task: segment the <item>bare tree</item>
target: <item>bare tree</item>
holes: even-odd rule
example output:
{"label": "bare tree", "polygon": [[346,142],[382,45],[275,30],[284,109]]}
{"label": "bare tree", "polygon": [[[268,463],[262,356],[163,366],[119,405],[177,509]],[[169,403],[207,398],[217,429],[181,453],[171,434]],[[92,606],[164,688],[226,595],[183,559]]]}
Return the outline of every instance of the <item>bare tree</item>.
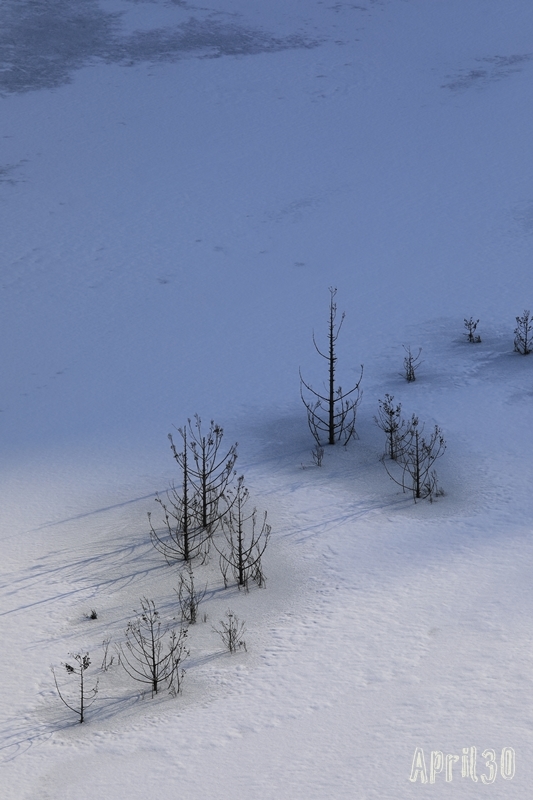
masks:
{"label": "bare tree", "polygon": [[197,556],[207,557],[211,537],[219,524],[221,516],[227,509],[227,488],[234,474],[234,466],[237,456],[235,443],[224,455],[220,452],[223,434],[223,429],[212,421],[207,435],[203,435],[200,416],[196,415],[194,426],[189,418],[187,427],[177,428],[183,443],[183,449],[179,451],[174,442],[172,434],[168,435],[172,452],[181,472],[181,484],[179,488],[171,484],[166,501],[156,495],[156,500],[162,508],[164,525],[161,532],[152,525],[151,513],[148,514],[152,543],[169,563],[179,560],[190,562]]}
{"label": "bare tree", "polygon": [[228,511],[222,519],[222,528],[224,535],[225,543],[224,550],[217,547],[220,557],[220,566],[226,588],[229,583],[228,574],[232,574],[239,588],[244,588],[248,589],[250,580],[254,581],[260,588],[265,585],[265,578],[262,566],[262,558],[269,540],[271,530],[271,526],[266,523],[267,511],[262,517],[258,517],[258,513],[255,507],[249,513],[246,508],[249,497],[249,493],[244,484],[242,475],[238,480]]}
{"label": "bare tree", "polygon": [[[208,532],[212,533],[220,521],[220,507],[226,490],[234,474],[234,468],[237,457],[237,442],[224,454],[220,452],[224,430],[212,420],[206,436],[202,432],[200,416],[196,413],[194,426],[189,418],[188,423],[188,434],[185,428],[178,429],[184,443],[184,452],[178,451],[170,434],[171,447],[175,459],[184,472],[187,472],[193,494],[198,498],[198,510],[200,523]],[[187,462],[187,449],[193,456]]]}
{"label": "bare tree", "polygon": [[404,376],[408,382],[414,382],[416,379],[416,371],[422,362],[420,362],[420,356],[423,348],[419,348],[418,353],[415,357],[412,352],[410,347],[403,347],[406,352],[406,356],[404,359]]}
{"label": "bare tree", "polygon": [[477,325],[479,324],[479,319],[475,321],[471,317],[467,320],[465,317],[464,321],[464,325],[466,329],[465,337],[469,343],[480,343],[481,339],[480,335],[476,334]]}
{"label": "bare tree", "polygon": [[243,638],[245,631],[245,623],[240,621],[236,615],[230,609],[226,614],[227,620],[220,620],[220,628],[213,627],[213,630],[220,635],[223,643],[231,654],[242,648],[246,651],[246,643]]}
{"label": "bare tree", "polygon": [[425,498],[432,499],[441,492],[438,487],[437,477],[433,467],[436,460],[444,454],[446,446],[441,429],[436,425],[428,438],[423,437],[424,425],[420,426],[417,415],[413,415],[406,428],[401,447],[396,460],[398,467],[396,468],[386,462],[383,456],[382,461],[390,478],[404,489],[411,492],[414,500]]}
{"label": "bare tree", "polygon": [[62,663],[68,675],[77,677],[79,684],[79,700],[76,705],[69,703],[65,698],[59,687],[55,671],[52,667],[52,671],[57,692],[62,702],[71,710],[79,716],[79,722],[83,724],[85,717],[85,711],[91,706],[95,699],[98,689],[98,678],[95,684],[91,689],[87,689],[85,684],[84,675],[91,663],[88,653],[79,653],[75,654],[70,654],[72,658],[77,663],[77,667],[67,663]]}
{"label": "bare tree", "polygon": [[318,346],[313,333],[313,343],[318,354],[328,362],[328,377],[324,395],[318,392],[304,380],[300,370],[300,390],[302,400],[306,408],[309,428],[319,447],[325,436],[328,444],[332,445],[341,440],[345,445],[352,437],[356,436],[355,425],[357,408],[361,399],[362,393],[360,386],[363,374],[363,364],[357,383],[345,393],[340,386],[335,386],[335,374],[337,361],[336,344],[346,314],[342,314],[340,322],[336,323],[337,306],[335,302],[336,288],[330,286],[330,303],[328,329],[328,345],[327,352],[323,353]]}
{"label": "bare tree", "polygon": [[385,400],[378,400],[378,416],[373,417],[377,425],[386,435],[387,446],[386,449],[386,455],[393,460],[396,460],[401,451],[403,437],[406,431],[406,423],[401,417],[401,404],[394,405],[394,397],[389,394],[385,394]]}
{"label": "bare tree", "polygon": [[192,565],[188,563],[186,573],[183,570],[180,574],[180,578],[178,587],[175,591],[178,596],[178,600],[181,612],[182,620],[189,624],[195,624],[197,620],[198,610],[200,604],[206,594],[207,584],[202,589],[198,590],[195,586]]}
{"label": "bare tree", "polygon": [[167,502],[157,495],[156,500],[163,512],[163,531],[157,530],[152,523],[151,512],[148,513],[152,543],[157,550],[162,553],[168,563],[183,560],[188,562],[204,552],[208,535],[202,523],[201,516],[200,502],[197,493],[191,486],[189,471],[189,451],[187,445],[187,431],[183,429],[184,448],[177,458],[177,452],[170,433],[169,438],[174,455],[182,469],[181,492],[173,484],[167,492]]}
{"label": "bare tree", "polygon": [[521,354],[526,355],[532,352],[533,348],[533,320],[531,319],[529,310],[525,310],[522,317],[517,316],[516,318],[517,326],[514,332],[515,336],[514,343],[514,350]]}
{"label": "bare tree", "polygon": [[125,632],[126,642],[118,646],[121,664],[130,677],[139,682],[150,686],[153,695],[158,693],[162,683],[166,683],[168,688],[180,690],[183,674],[180,674],[181,663],[190,654],[185,644],[188,632],[186,628],[166,631],[163,627],[153,599],[141,598],[141,612],[137,619],[129,622]]}

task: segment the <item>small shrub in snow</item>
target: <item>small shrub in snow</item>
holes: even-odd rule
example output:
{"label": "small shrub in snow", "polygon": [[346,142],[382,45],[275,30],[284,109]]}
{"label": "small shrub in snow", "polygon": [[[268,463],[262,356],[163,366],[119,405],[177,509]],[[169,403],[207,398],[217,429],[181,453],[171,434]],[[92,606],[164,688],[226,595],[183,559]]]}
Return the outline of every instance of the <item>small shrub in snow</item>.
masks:
{"label": "small shrub in snow", "polygon": [[414,382],[416,379],[416,371],[422,362],[420,362],[420,356],[423,348],[419,348],[418,353],[415,357],[412,352],[410,347],[403,347],[406,352],[406,356],[404,359],[404,376],[407,382]]}
{"label": "small shrub in snow", "polygon": [[394,405],[394,397],[386,393],[385,400],[378,400],[378,416],[373,419],[378,426],[386,435],[386,455],[393,460],[396,460],[401,451],[403,437],[406,432],[406,423],[401,417],[401,404]]}
{"label": "small shrub in snow", "polygon": [[324,448],[317,443],[311,452],[313,462],[316,466],[321,467],[322,465],[324,454]]}
{"label": "small shrub in snow", "polygon": [[471,317],[467,320],[465,317],[464,322],[464,327],[466,328],[466,332],[464,335],[469,343],[480,343],[481,339],[480,335],[476,334],[477,325],[479,324],[479,319],[475,321]]}
{"label": "small shrub in snow", "polygon": [[61,700],[67,707],[79,716],[79,722],[83,723],[85,719],[85,711],[91,706],[95,699],[98,689],[98,679],[91,689],[87,689],[85,682],[85,672],[89,667],[91,662],[88,653],[78,653],[76,654],[70,654],[76,665],[64,662],[63,665],[68,675],[72,677],[77,677],[78,681],[77,696],[78,694],[78,701],[69,702],[60,690],[54,668],[52,668],[56,689]]}
{"label": "small shrub in snow", "polygon": [[306,409],[309,428],[319,447],[324,438],[331,446],[340,440],[346,445],[351,438],[356,436],[355,425],[357,409],[362,395],[360,388],[363,372],[362,364],[359,379],[352,388],[344,392],[340,386],[335,387],[335,374],[337,358],[336,345],[345,315],[342,314],[340,323],[336,324],[337,307],[334,299],[338,289],[330,287],[330,303],[328,329],[328,345],[326,354],[320,350],[313,335],[313,342],[317,353],[327,361],[328,371],[325,394],[318,392],[305,382],[300,371],[300,387],[301,397]]}
{"label": "small shrub in snow", "polygon": [[525,310],[522,317],[517,316],[516,318],[517,326],[514,332],[515,336],[514,343],[514,350],[521,354],[526,355],[532,352],[533,346],[533,320],[531,319],[529,310]]}
{"label": "small shrub in snow", "polygon": [[230,609],[226,614],[226,620],[220,620],[220,628],[213,627],[213,629],[221,638],[225,647],[232,653],[236,652],[240,649],[246,650],[246,644],[243,638],[245,631],[245,624],[239,620],[237,616]]}
{"label": "small shrub in snow", "polygon": [[207,583],[203,589],[199,590],[195,588],[192,566],[188,563],[186,573],[181,571],[178,589],[175,590],[177,595],[183,621],[189,624],[196,624],[198,613],[198,608],[205,595],[207,588]]}

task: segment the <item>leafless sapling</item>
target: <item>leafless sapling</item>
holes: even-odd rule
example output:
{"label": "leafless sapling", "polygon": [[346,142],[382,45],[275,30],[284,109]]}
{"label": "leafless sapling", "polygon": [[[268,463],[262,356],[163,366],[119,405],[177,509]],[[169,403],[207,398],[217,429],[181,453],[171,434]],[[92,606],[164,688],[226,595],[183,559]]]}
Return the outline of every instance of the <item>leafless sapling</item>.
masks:
{"label": "leafless sapling", "polygon": [[141,598],[141,612],[135,620],[129,622],[125,632],[125,642],[118,646],[121,663],[127,673],[135,680],[151,687],[152,695],[157,694],[164,682],[171,692],[176,689],[180,690],[183,675],[181,665],[189,654],[186,644],[188,630],[182,626],[177,633],[175,629],[169,631],[162,627],[160,616],[152,599]]}
{"label": "leafless sapling", "polygon": [[415,502],[423,497],[431,500],[441,492],[438,487],[436,472],[432,469],[435,461],[445,453],[446,445],[441,429],[436,425],[428,438],[423,437],[424,425],[420,426],[418,417],[413,415],[406,428],[399,454],[396,460],[397,468],[386,462],[384,457],[382,460],[389,477],[405,491],[410,491]]}
{"label": "leafless sapling", "polygon": [[401,451],[403,437],[406,431],[406,424],[401,415],[401,404],[394,405],[394,397],[389,394],[385,394],[385,400],[378,400],[378,415],[374,419],[379,428],[386,434],[386,455],[393,460],[397,459]]}
{"label": "leafless sapling", "polygon": [[219,634],[226,648],[232,653],[236,652],[240,649],[246,650],[246,643],[243,638],[245,631],[245,623],[240,621],[236,615],[230,609],[226,614],[226,620],[220,620],[220,628],[213,627],[214,631]]}
{"label": "leafless sapling", "polygon": [[475,321],[471,317],[468,319],[464,318],[464,327],[466,328],[466,332],[464,335],[469,343],[480,343],[481,339],[480,335],[476,334],[477,325],[479,324],[479,319]]}
{"label": "leafless sapling", "polygon": [[220,559],[220,566],[226,588],[229,583],[229,573],[233,576],[239,588],[248,589],[250,581],[254,581],[260,588],[266,583],[262,565],[262,558],[268,543],[272,527],[267,522],[267,511],[260,517],[255,507],[250,511],[246,510],[250,494],[244,484],[242,475],[238,480],[226,514],[222,519],[222,528],[224,536],[224,542],[221,549],[216,544]]}
{"label": "leafless sapling", "polygon": [[179,461],[176,456],[177,451],[170,433],[171,448],[182,470],[181,491],[172,485],[166,494],[167,498],[166,502],[157,494],[156,500],[163,512],[163,531],[157,529],[153,526],[151,512],[148,513],[151,539],[152,543],[157,550],[162,553],[168,564],[181,560],[189,562],[197,556],[205,552],[206,539],[208,535],[202,523],[199,497],[195,489],[191,485],[189,470],[189,451],[187,445],[187,430],[183,429],[183,434],[184,447]]}
{"label": "leafless sapling", "polygon": [[83,723],[85,719],[85,712],[94,702],[98,689],[98,678],[92,688],[87,689],[85,682],[85,672],[89,667],[91,662],[88,653],[69,654],[77,666],[64,662],[63,665],[68,675],[78,677],[79,690],[79,700],[77,704],[71,703],[67,701],[59,687],[55,671],[52,667],[52,671],[57,692],[64,705],[79,716],[79,722]]}
{"label": "leafless sapling", "polygon": [[108,669],[113,665],[114,661],[114,656],[109,656],[109,648],[111,641],[111,637],[109,636],[102,641],[103,655],[102,662],[100,667],[103,672],[107,672]]}
{"label": "leafless sapling", "polygon": [[192,565],[189,562],[186,569],[180,573],[179,585],[176,591],[181,612],[182,621],[191,624],[195,624],[197,620],[199,606],[205,595],[207,588],[207,583],[202,590],[195,587]]}
{"label": "leafless sapling", "polygon": [[[213,533],[219,523],[221,515],[220,510],[226,490],[234,474],[234,468],[237,457],[237,442],[225,452],[221,452],[223,429],[212,420],[207,434],[203,433],[200,416],[196,414],[194,418],[194,424],[188,419],[188,432],[183,428],[178,429],[184,443],[184,452],[180,451],[175,447],[171,436],[169,436],[174,457],[182,470],[187,470],[192,491],[198,499],[198,511],[201,524],[208,533]],[[192,457],[186,463],[186,449]]]}
{"label": "leafless sapling", "polygon": [[531,319],[529,310],[524,310],[523,317],[517,316],[516,318],[517,326],[514,332],[515,336],[514,343],[514,350],[521,354],[526,355],[532,352],[533,348],[533,319]]}
{"label": "leafless sapling", "polygon": [[328,345],[326,353],[320,351],[313,333],[313,343],[318,354],[328,362],[328,375],[324,393],[320,393],[304,380],[300,370],[300,389],[301,397],[306,409],[309,428],[319,447],[324,439],[331,446],[340,440],[346,445],[352,437],[356,437],[355,425],[357,409],[362,396],[360,386],[363,374],[363,364],[357,383],[350,389],[344,392],[341,387],[335,385],[335,374],[337,361],[336,348],[338,338],[345,316],[343,312],[339,323],[336,322],[337,308],[335,300],[337,289],[329,286],[330,302],[328,328]]}
{"label": "leafless sapling", "polygon": [[313,463],[318,467],[322,466],[323,459],[324,455],[324,448],[319,445],[320,444],[315,444],[315,447],[312,449],[311,454],[313,459]]}
{"label": "leafless sapling", "polygon": [[403,347],[406,352],[406,356],[404,359],[404,376],[407,382],[414,382],[416,379],[416,371],[422,362],[420,362],[420,356],[423,348],[419,348],[418,353],[416,357],[412,352],[410,347]]}

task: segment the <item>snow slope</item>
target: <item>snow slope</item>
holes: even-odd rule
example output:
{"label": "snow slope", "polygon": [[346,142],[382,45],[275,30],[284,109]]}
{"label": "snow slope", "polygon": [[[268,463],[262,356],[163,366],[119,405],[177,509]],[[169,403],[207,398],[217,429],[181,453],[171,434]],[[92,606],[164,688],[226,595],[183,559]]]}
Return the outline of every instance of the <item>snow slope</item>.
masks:
{"label": "snow slope", "polygon": [[[1,584],[0,779],[5,800],[173,797],[337,800],[492,795],[526,799],[532,781],[531,644],[532,567],[531,410],[533,361],[512,352],[515,317],[531,306],[533,207],[533,8],[527,0],[392,0],[351,2],[210,0],[208,7],[177,0],[4,0],[0,5],[0,181],[2,389],[1,393]],[[175,615],[176,570],[167,566],[150,544],[146,513],[176,475],[166,435],[195,413],[223,424],[227,443],[239,442],[238,468],[272,525],[265,591],[224,591],[214,562],[198,572],[209,581],[205,622],[190,629],[191,654],[182,697],[141,698],[137,687],[116,667],[102,674],[98,698],[82,727],[58,701],[49,667],[86,648],[97,676],[103,638],[119,640],[142,595],[156,599],[166,620]],[[324,341],[330,284],[346,317],[339,343],[339,378],[347,387],[365,364],[357,443],[327,450],[322,468],[311,467],[311,440],[299,396],[298,367],[317,386],[324,374],[310,336]],[[386,391],[428,424],[442,426],[448,450],[436,466],[446,496],[414,505],[388,478],[379,461],[384,442],[372,419]],[[515,748],[516,776],[489,786],[454,771],[451,785],[438,773],[434,785],[408,781],[415,747],[450,755],[478,747],[478,775],[488,774],[481,751]],[[213,627],[229,607],[246,621],[248,653],[224,654]],[[404,344],[423,348],[423,364],[413,385],[400,378]],[[463,318],[480,317],[480,345],[463,342]]]}

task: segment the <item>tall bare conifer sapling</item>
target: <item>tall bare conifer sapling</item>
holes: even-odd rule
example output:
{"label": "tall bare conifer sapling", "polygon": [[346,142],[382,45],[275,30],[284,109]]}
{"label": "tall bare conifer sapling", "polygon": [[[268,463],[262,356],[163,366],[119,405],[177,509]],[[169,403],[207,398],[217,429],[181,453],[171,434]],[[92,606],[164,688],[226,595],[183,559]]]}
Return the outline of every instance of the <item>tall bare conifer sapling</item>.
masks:
{"label": "tall bare conifer sapling", "polygon": [[362,394],[360,387],[363,374],[363,364],[357,384],[345,393],[341,387],[335,385],[335,376],[337,360],[336,345],[345,315],[342,314],[340,322],[336,324],[337,306],[335,302],[336,288],[330,286],[330,303],[328,329],[328,346],[326,354],[320,350],[313,335],[313,343],[318,354],[328,362],[328,375],[325,394],[318,392],[304,380],[300,370],[300,388],[302,400],[306,408],[309,428],[318,445],[326,438],[328,444],[332,445],[341,440],[345,445],[356,434],[355,427],[356,413]]}
{"label": "tall bare conifer sapling", "polygon": [[265,578],[262,566],[262,558],[269,540],[271,530],[271,526],[266,523],[267,511],[260,518],[255,507],[249,512],[246,507],[249,499],[249,493],[243,484],[244,478],[240,477],[227,513],[222,520],[222,528],[225,540],[225,545],[223,549],[219,549],[221,571],[224,579],[225,587],[229,584],[228,573],[232,574],[239,588],[248,589],[251,579],[261,588],[265,583]]}
{"label": "tall bare conifer sapling", "polygon": [[[197,498],[201,525],[211,534],[220,522],[220,508],[227,488],[234,474],[234,468],[237,457],[237,442],[223,455],[220,451],[224,430],[212,420],[207,434],[202,433],[202,425],[200,417],[197,413],[194,418],[194,425],[188,419],[188,431],[184,428],[177,429],[184,440],[184,452],[178,451],[170,437],[174,458],[182,469],[187,471],[191,489]],[[187,462],[187,449],[190,455]]]}
{"label": "tall bare conifer sapling", "polygon": [[200,416],[195,415],[194,427],[189,418],[187,427],[177,428],[183,443],[183,450],[178,450],[172,435],[168,435],[173,456],[181,471],[181,485],[179,489],[172,485],[168,491],[166,501],[157,496],[156,500],[162,509],[164,525],[162,532],[155,528],[148,513],[152,543],[157,550],[163,554],[168,563],[180,560],[190,562],[197,556],[207,557],[212,536],[227,510],[227,490],[234,473],[237,444],[232,445],[224,455],[220,451],[224,430],[212,421],[206,436],[202,431]]}
{"label": "tall bare conifer sapling", "polygon": [[[156,529],[152,523],[151,512],[148,513],[152,543],[157,550],[162,553],[168,563],[183,560],[188,562],[202,552],[206,537],[205,529],[202,525],[198,498],[191,489],[189,473],[186,429],[183,434],[184,446],[179,463],[182,469],[181,492],[173,484],[167,492],[167,502],[156,496],[156,502],[162,507],[164,524],[163,532]],[[171,434],[168,434],[172,450],[176,458],[176,449]]]}

